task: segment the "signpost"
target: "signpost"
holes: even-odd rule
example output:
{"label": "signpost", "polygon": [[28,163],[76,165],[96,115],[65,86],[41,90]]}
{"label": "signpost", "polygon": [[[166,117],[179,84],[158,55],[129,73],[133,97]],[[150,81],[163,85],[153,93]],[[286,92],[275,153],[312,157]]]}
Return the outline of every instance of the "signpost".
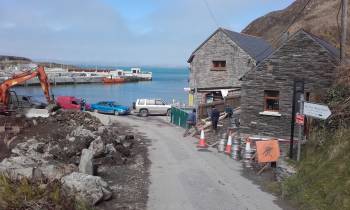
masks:
{"label": "signpost", "polygon": [[304,113],[305,115],[313,118],[322,119],[324,120],[328,118],[331,114],[331,112],[328,106],[324,105],[317,104],[306,102],[304,102]]}
{"label": "signpost", "polygon": [[299,135],[298,146],[297,161],[301,160],[300,159],[301,148],[302,134],[302,129],[304,125],[304,115],[313,118],[321,119],[324,120],[328,118],[331,114],[331,112],[328,106],[306,102],[304,100],[304,96],[300,95],[299,105],[300,109],[299,111],[300,111],[296,116],[296,122],[299,126]]}
{"label": "signpost", "polygon": [[298,114],[296,115],[300,117],[298,118],[302,118],[303,123],[300,123],[298,127],[299,127],[299,133],[298,131],[299,137],[298,142],[297,159],[298,162],[300,159],[301,149],[302,133],[303,128],[304,124],[304,94],[301,94],[300,96],[300,100],[298,101],[299,103],[299,109],[300,109]]}

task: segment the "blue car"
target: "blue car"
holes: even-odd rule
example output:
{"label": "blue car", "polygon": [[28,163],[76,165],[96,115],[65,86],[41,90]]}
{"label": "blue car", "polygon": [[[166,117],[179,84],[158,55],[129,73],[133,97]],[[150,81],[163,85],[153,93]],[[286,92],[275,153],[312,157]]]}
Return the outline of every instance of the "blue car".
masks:
{"label": "blue car", "polygon": [[113,101],[103,101],[93,104],[91,104],[91,110],[93,110],[95,112],[103,113],[107,113],[117,115],[126,115],[130,113],[130,111],[129,107],[121,105]]}

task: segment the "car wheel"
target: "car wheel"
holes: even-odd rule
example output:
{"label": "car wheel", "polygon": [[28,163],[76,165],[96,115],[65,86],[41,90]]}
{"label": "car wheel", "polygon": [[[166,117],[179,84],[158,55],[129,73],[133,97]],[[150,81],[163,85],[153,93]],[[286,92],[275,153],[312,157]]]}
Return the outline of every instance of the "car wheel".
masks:
{"label": "car wheel", "polygon": [[168,109],[166,114],[167,116],[171,116],[171,109]]}
{"label": "car wheel", "polygon": [[148,115],[148,110],[147,109],[144,109],[140,110],[140,116],[143,117],[147,117]]}
{"label": "car wheel", "polygon": [[119,116],[121,114],[117,111],[114,111],[114,115]]}

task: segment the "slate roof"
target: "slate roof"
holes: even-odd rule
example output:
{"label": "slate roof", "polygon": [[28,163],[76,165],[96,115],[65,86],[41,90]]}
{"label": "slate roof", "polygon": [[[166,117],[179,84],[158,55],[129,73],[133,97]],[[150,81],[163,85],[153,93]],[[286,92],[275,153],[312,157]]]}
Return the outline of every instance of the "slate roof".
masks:
{"label": "slate roof", "polygon": [[258,63],[268,56],[270,54],[274,51],[270,44],[263,39],[258,37],[253,36],[228,30],[229,29],[219,28],[193,52],[188,60],[189,64],[191,62],[195,55],[196,51],[200,49],[207,41],[219,31],[223,32],[234,42],[243,50],[249,55]]}
{"label": "slate roof", "polygon": [[315,41],[326,49],[330,54],[336,58],[338,58],[339,60],[340,54],[340,50],[332,45],[326,41],[311,33],[305,31],[305,30],[301,30],[311,36]]}
{"label": "slate roof", "polygon": [[223,29],[223,30],[228,37],[238,45],[252,57],[258,63],[271,54],[274,50],[268,42],[261,38],[241,33],[239,33],[225,29]]}

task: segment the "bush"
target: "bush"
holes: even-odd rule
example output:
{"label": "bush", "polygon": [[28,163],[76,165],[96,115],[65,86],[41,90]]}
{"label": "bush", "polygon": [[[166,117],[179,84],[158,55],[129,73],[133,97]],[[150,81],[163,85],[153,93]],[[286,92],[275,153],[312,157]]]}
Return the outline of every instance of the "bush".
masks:
{"label": "bush", "polygon": [[17,178],[9,177],[8,175],[2,174],[0,177],[0,209],[14,210],[23,209],[28,209],[38,210],[42,209],[49,210],[80,210],[91,209],[87,205],[72,198],[66,195],[66,194],[62,187],[62,184],[57,180],[50,182],[31,180],[24,178]]}

